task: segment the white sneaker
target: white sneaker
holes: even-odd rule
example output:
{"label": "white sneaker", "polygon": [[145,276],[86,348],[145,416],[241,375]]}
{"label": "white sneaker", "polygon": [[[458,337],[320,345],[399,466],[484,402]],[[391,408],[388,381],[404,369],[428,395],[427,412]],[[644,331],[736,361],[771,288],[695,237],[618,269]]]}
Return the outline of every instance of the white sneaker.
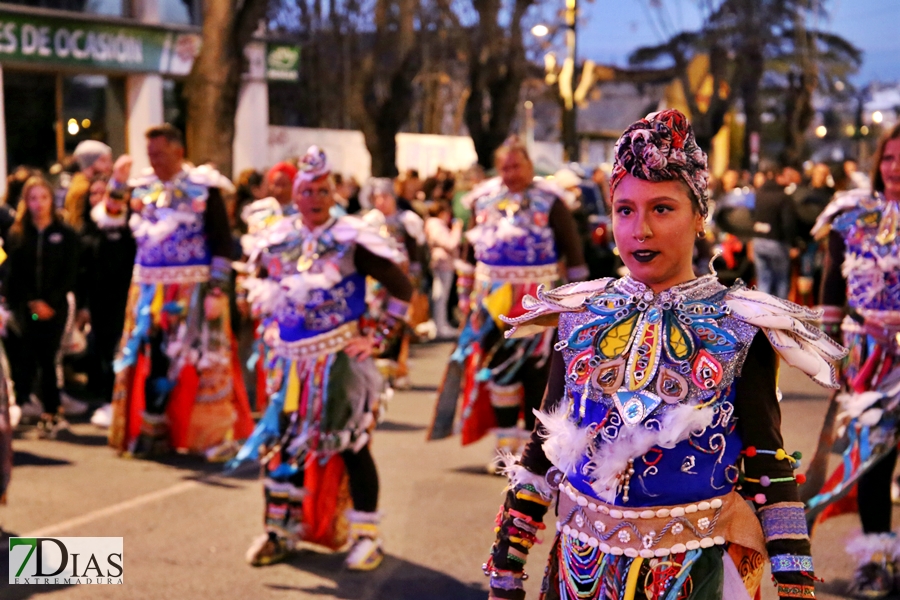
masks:
{"label": "white sneaker", "polygon": [[93,425],[103,428],[108,428],[111,426],[112,416],[112,407],[111,403],[107,403],[95,410],[90,421]]}
{"label": "white sneaker", "polygon": [[363,571],[370,571],[376,569],[382,562],[384,557],[384,553],[381,539],[374,539],[365,537],[361,537],[355,541],[345,561],[345,566],[348,570]]}
{"label": "white sneaker", "polygon": [[78,416],[86,413],[88,409],[88,405],[86,402],[75,399],[65,392],[60,392],[60,403],[66,416]]}
{"label": "white sneaker", "polygon": [[28,418],[39,418],[44,411],[43,405],[36,395],[31,394],[26,402],[21,405],[21,416]]}

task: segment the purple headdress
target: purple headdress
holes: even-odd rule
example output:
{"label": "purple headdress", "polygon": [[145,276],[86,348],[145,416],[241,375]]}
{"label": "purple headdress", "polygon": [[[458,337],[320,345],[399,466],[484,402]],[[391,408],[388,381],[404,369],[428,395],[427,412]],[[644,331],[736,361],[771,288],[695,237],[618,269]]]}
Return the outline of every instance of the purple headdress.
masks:
{"label": "purple headdress", "polygon": [[615,144],[615,161],[610,181],[611,195],[626,174],[651,182],[678,180],[684,181],[692,192],[698,203],[701,214],[706,217],[708,209],[708,178],[707,155],[697,144],[690,122],[680,111],[673,109],[652,113],[630,125]]}

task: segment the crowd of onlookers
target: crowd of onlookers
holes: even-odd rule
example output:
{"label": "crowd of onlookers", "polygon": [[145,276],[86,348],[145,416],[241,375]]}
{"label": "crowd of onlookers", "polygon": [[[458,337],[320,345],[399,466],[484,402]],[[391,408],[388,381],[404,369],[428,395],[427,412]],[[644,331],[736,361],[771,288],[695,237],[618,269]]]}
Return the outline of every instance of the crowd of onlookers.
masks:
{"label": "crowd of onlookers", "polygon": [[[8,259],[1,265],[4,337],[18,399],[26,416],[54,413],[61,404],[67,414],[85,412],[88,406],[65,391],[90,400],[109,402],[113,388],[113,364],[123,325],[135,248],[127,222],[131,209],[126,192],[107,185],[111,178],[122,181],[132,166],[127,155],[115,160],[108,145],[93,141],[80,144],[69,161],[45,173],[21,166],[8,175],[6,201],[0,205],[0,233]],[[697,241],[697,271],[704,272],[710,262],[725,282],[741,279],[773,294],[807,304],[816,304],[816,286],[822,270],[824,250],[808,232],[836,191],[868,186],[868,178],[850,160],[840,165],[807,164],[802,171],[763,160],[755,174],[730,170],[712,183],[712,220],[707,237]],[[468,211],[462,198],[487,175],[477,165],[458,173],[442,169],[424,178],[412,169],[393,179],[359,182],[352,177],[335,176],[336,210],[369,218],[374,224],[397,223],[396,214],[416,215],[422,226],[408,228],[407,253],[420,291],[415,332],[420,339],[447,339],[456,336],[455,260],[459,258]],[[606,175],[600,167],[587,172],[573,164],[552,175],[576,218],[592,278],[620,274],[605,203],[608,196]],[[231,182],[223,177],[220,186],[228,208],[234,240],[234,260],[240,260],[240,236],[248,230],[242,215],[247,204],[270,196],[289,210],[296,162],[285,161],[266,171],[244,170]],[[232,325],[246,350],[251,347],[253,334],[247,309],[235,295]],[[108,424],[109,414],[100,409],[92,419],[99,425]]]}
{"label": "crowd of onlookers", "polygon": [[721,278],[732,281],[739,278],[748,283],[754,282],[760,290],[806,305],[816,305],[827,248],[811,236],[810,232],[818,217],[837,192],[853,189],[869,189],[869,179],[852,159],[831,165],[823,162],[805,163],[802,170],[763,159],[754,175],[746,171],[728,170],[710,186],[713,203],[711,235],[722,253],[715,264]]}

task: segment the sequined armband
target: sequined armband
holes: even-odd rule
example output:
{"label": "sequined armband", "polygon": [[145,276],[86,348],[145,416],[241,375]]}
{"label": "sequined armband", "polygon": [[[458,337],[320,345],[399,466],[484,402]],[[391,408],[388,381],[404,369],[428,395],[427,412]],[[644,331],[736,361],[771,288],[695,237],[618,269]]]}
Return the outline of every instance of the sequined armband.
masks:
{"label": "sequined armband", "polygon": [[777,589],[778,596],[781,598],[815,598],[815,586],[791,584],[778,584]]}
{"label": "sequined armband", "polygon": [[231,283],[231,276],[232,268],[231,261],[223,257],[214,256],[211,263],[210,270],[210,286],[217,288],[224,292],[230,291]]}
{"label": "sequined armband", "polygon": [[798,540],[804,540],[808,538],[808,533],[804,507],[803,503],[795,502],[781,502],[762,507],[759,511],[759,517],[766,541],[791,539]]}

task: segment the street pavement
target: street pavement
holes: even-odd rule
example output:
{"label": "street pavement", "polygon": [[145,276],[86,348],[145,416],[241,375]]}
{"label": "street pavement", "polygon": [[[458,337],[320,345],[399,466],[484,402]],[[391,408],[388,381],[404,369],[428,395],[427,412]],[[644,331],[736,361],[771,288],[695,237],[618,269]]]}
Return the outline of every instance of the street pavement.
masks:
{"label": "street pavement", "polygon": [[[437,387],[451,349],[446,343],[414,347],[411,390],[395,394],[386,419],[374,436],[373,451],[380,471],[384,537],[388,556],[380,569],[371,573],[349,573],[342,568],[343,555],[301,552],[284,564],[255,569],[243,562],[247,546],[261,532],[262,492],[252,465],[235,476],[222,476],[221,466],[206,464],[194,457],[176,456],[162,462],[119,459],[105,444],[104,432],[86,423],[74,424],[71,433],[56,441],[15,439],[15,465],[7,506],[0,508],[0,524],[5,532],[0,553],[0,600],[29,598],[236,599],[471,600],[487,598],[486,578],[480,572],[493,538],[493,520],[502,501],[503,480],[483,473],[493,443],[487,439],[463,449],[456,438],[433,442],[424,441]],[[124,538],[124,586],[7,586],[7,536],[115,536]],[[811,458],[823,419],[827,394],[794,369],[783,368],[781,376],[784,446]],[[832,519],[817,529],[812,548],[818,575],[827,581],[819,586],[819,599],[840,599],[853,569],[842,549],[846,538],[860,529],[855,514]],[[550,518],[544,544],[535,547],[529,561],[528,598],[536,598],[553,528]],[[777,598],[766,574],[763,599]]]}

